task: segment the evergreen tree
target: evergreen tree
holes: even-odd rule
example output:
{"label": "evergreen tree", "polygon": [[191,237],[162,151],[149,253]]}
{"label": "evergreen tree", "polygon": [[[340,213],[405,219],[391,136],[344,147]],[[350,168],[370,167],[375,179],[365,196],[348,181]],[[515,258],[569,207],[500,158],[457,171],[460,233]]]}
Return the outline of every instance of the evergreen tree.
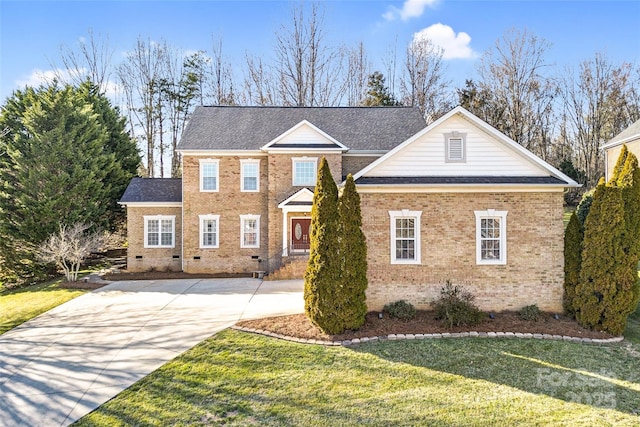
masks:
{"label": "evergreen tree", "polygon": [[367,251],[365,235],[362,230],[362,218],[360,204],[360,197],[356,189],[355,183],[351,174],[348,174],[338,207],[340,222],[339,234],[340,238],[339,254],[342,265],[341,270],[341,286],[343,301],[340,315],[344,320],[346,329],[356,330],[364,324],[367,308],[366,302],[367,274]]}
{"label": "evergreen tree", "polygon": [[[109,213],[123,190],[125,176],[116,177],[124,173],[118,158],[122,151],[109,146],[113,132],[106,124],[109,120],[108,105],[95,93],[90,95],[85,91],[68,86],[63,87],[51,86],[16,92],[7,102],[0,115],[0,128],[4,129],[0,162],[0,240],[0,253],[3,259],[3,274],[12,273],[23,278],[38,271],[34,248],[59,229],[60,224],[89,223],[101,228],[109,228],[111,217]],[[135,158],[135,143],[129,139],[129,144],[133,145]],[[124,139],[117,144],[126,145]]]}
{"label": "evergreen tree", "polygon": [[367,97],[361,102],[365,106],[398,106],[400,104],[395,98],[386,85],[384,75],[377,71],[370,75],[369,74],[367,85],[368,86]]}
{"label": "evergreen tree", "polygon": [[574,303],[576,288],[579,282],[582,259],[583,244],[584,232],[583,227],[575,211],[571,216],[570,220],[565,231],[564,244],[564,274],[565,272],[563,306],[566,313],[570,315],[575,315]]}
{"label": "evergreen tree", "polygon": [[618,186],[618,180],[620,179],[622,171],[624,167],[629,153],[626,144],[622,146],[621,151],[615,165],[610,179],[607,185],[614,186]]}
{"label": "evergreen tree", "polygon": [[336,184],[331,174],[328,163],[323,156],[320,162],[313,200],[311,216],[310,245],[310,254],[307,269],[304,276],[304,290],[305,312],[309,319],[324,332],[330,334],[335,334],[343,332],[345,328],[344,321],[337,314],[342,308],[342,296],[340,290],[340,273],[341,263],[337,254],[339,246],[338,231],[339,226],[338,207],[338,192]]}
{"label": "evergreen tree", "polygon": [[617,335],[621,334],[625,328],[628,315],[636,308],[638,300],[636,265],[629,264],[629,258],[625,252],[625,235],[627,235],[623,194],[620,188],[607,186],[602,179],[595,190],[590,211],[585,223],[584,236],[584,245],[580,275],[580,281],[575,290],[574,306],[577,320],[585,327],[593,328]]}

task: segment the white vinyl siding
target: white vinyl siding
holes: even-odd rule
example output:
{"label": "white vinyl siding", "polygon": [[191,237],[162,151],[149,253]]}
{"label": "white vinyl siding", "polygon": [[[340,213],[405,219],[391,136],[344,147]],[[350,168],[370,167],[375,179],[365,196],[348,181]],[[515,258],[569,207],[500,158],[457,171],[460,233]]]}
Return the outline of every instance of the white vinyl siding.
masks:
{"label": "white vinyl siding", "polygon": [[241,162],[241,192],[258,192],[260,183],[259,184],[260,168],[260,160],[248,159],[239,161]]}
{"label": "white vinyl siding", "polygon": [[220,215],[213,215],[210,214],[206,215],[200,215],[200,248],[219,248],[219,221]]}
{"label": "white vinyl siding", "polygon": [[317,158],[311,158],[305,157],[303,158],[292,158],[293,178],[293,186],[315,186],[317,175]]}
{"label": "white vinyl siding", "polygon": [[173,248],[175,245],[175,216],[168,216],[159,215],[155,216],[143,216],[144,226],[144,248]]}
{"label": "white vinyl siding", "polygon": [[307,124],[303,124],[277,141],[275,143],[272,147],[277,147],[280,145],[289,145],[324,144],[330,147],[334,145],[334,142],[330,140]]}
{"label": "white vinyl siding", "polygon": [[421,260],[420,227],[421,211],[415,211],[404,210],[400,211],[389,211],[390,219],[390,243],[391,247],[390,260],[391,264],[420,264]]}
{"label": "white vinyl siding", "polygon": [[491,264],[502,265],[506,264],[507,253],[506,226],[507,211],[501,211],[488,210],[484,211],[475,211],[476,223],[476,264]]}
{"label": "white vinyl siding", "polygon": [[[542,176],[548,176],[549,172],[525,158],[502,142],[491,136],[461,117],[453,117],[413,142],[368,172],[366,176],[376,177],[393,176]],[[452,134],[454,130],[466,134],[463,143],[465,162],[446,162],[446,145],[443,141],[445,134]]]}
{"label": "white vinyl siding", "polygon": [[200,162],[200,192],[219,192],[219,160],[215,159],[201,159]]}
{"label": "white vinyl siding", "polygon": [[240,243],[241,248],[260,248],[260,215],[240,215],[241,236]]}

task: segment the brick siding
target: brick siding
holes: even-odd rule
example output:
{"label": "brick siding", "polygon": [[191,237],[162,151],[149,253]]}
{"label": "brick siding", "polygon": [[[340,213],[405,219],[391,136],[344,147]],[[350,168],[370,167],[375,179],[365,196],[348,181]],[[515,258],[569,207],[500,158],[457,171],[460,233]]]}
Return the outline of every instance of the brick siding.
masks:
{"label": "brick siding", "polygon": [[[127,270],[131,272],[158,271],[181,271],[181,247],[182,237],[180,229],[181,217],[181,207],[128,207],[127,212],[128,245],[127,258]],[[175,215],[175,248],[144,248],[144,215]]]}

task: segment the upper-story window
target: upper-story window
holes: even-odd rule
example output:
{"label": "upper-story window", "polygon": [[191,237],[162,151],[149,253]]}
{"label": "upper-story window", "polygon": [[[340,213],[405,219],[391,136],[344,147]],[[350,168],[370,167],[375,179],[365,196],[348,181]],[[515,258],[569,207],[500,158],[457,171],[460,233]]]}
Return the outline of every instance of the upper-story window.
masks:
{"label": "upper-story window", "polygon": [[144,216],[144,248],[173,248],[175,245],[175,216],[161,215],[154,216]]}
{"label": "upper-story window", "polygon": [[201,159],[200,162],[200,191],[205,192],[215,192],[219,191],[219,160],[215,159]]}
{"label": "upper-story window", "polygon": [[302,158],[292,158],[293,166],[293,186],[313,186],[316,184],[317,172],[317,158],[302,157]]}
{"label": "upper-story window", "polygon": [[240,161],[241,163],[241,192],[259,192],[260,160],[254,159],[244,159]]}
{"label": "upper-story window", "polygon": [[461,163],[466,162],[466,134],[455,131],[450,133],[445,134],[445,161],[449,163],[453,163],[457,162]]}

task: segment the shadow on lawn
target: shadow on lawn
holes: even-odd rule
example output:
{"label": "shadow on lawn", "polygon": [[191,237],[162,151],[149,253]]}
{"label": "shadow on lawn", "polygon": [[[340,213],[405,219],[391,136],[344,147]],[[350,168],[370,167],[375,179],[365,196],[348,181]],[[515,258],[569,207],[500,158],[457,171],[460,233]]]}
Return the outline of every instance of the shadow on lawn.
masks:
{"label": "shadow on lawn", "polygon": [[640,364],[640,345],[627,343],[609,346],[594,346],[572,343],[552,341],[504,339],[444,339],[440,340],[398,341],[381,342],[353,347],[354,351],[371,354],[393,362],[404,363],[437,371],[509,386],[526,392],[544,395],[571,403],[585,404],[596,408],[611,409],[634,415],[640,415],[640,374],[637,369]]}

